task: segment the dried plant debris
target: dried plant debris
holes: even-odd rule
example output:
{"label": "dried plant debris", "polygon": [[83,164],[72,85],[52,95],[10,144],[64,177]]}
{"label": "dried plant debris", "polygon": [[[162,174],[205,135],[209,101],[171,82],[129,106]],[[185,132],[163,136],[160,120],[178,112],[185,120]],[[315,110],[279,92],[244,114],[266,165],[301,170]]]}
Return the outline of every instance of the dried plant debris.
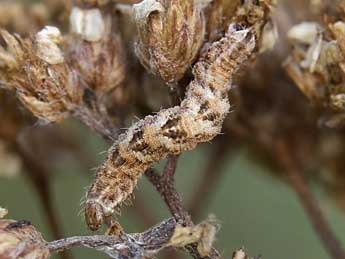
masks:
{"label": "dried plant debris", "polygon": [[25,258],[40,259],[44,259],[49,257],[49,251],[44,240],[41,235],[28,221],[0,220],[0,257],[4,259]]}
{"label": "dried plant debris", "polygon": [[170,240],[169,245],[176,247],[184,247],[189,244],[196,243],[198,244],[197,247],[199,253],[203,258],[209,255],[212,249],[213,244],[215,240],[217,231],[219,227],[218,223],[213,216],[209,218],[210,219],[195,226],[188,227],[180,226],[182,225],[177,225],[173,234]]}
{"label": "dried plant debris", "polygon": [[4,208],[3,209],[0,205],[0,219],[4,218],[8,213],[8,210]]}
{"label": "dried plant debris", "polygon": [[[345,25],[341,20],[344,16],[341,12],[334,16],[326,18],[329,22],[324,23],[312,22],[303,22],[294,26],[288,33],[288,37],[293,47],[291,55],[284,64],[286,71],[294,81],[299,88],[311,101],[315,105],[324,109],[330,109],[338,114],[343,112],[345,107],[344,102],[344,81],[345,77],[344,73],[345,65],[344,53]],[[329,125],[337,126],[337,121],[334,117],[326,123]]]}

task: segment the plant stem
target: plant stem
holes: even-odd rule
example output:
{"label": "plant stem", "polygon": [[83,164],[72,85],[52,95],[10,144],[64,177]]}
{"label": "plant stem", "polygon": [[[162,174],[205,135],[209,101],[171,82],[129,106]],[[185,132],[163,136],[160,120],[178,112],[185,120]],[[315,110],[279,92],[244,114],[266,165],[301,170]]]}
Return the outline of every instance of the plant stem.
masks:
{"label": "plant stem", "polygon": [[175,182],[174,177],[177,165],[178,156],[169,156],[168,161],[165,167],[162,175],[160,175],[152,169],[145,172],[145,173],[149,180],[155,187],[162,197],[169,209],[172,215],[177,221],[182,223],[186,225],[193,225],[191,218],[188,214],[183,208],[181,195],[177,191],[175,187]]}
{"label": "plant stem", "polygon": [[326,250],[333,259],[345,259],[345,252],[342,247],[339,241],[336,237],[328,223],[322,211],[309,188],[306,180],[302,172],[297,164],[294,159],[293,154],[290,150],[288,144],[280,142],[277,147],[277,154],[280,162],[285,170],[290,181],[290,183],[293,188],[298,195],[300,201],[315,231],[318,235],[320,239]]}

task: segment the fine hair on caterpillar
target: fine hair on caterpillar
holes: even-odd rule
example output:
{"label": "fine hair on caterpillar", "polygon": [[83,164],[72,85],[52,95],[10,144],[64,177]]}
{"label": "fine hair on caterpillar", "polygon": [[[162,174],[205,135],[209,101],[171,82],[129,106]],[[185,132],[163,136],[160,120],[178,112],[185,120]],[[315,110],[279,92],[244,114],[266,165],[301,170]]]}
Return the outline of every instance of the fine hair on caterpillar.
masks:
{"label": "fine hair on caterpillar", "polygon": [[225,36],[218,41],[210,45],[196,64],[193,69],[194,78],[187,88],[186,96],[179,106],[159,111],[155,116],[148,116],[134,124],[124,134],[120,135],[108,152],[107,159],[98,170],[94,181],[86,195],[85,210],[86,222],[91,230],[97,230],[119,207],[133,192],[139,178],[153,163],[162,159],[168,155],[175,155],[195,148],[198,143],[209,141],[219,134],[224,120],[230,109],[228,94],[232,80],[241,65],[247,61],[256,48],[256,41],[255,36],[251,29],[231,24]]}

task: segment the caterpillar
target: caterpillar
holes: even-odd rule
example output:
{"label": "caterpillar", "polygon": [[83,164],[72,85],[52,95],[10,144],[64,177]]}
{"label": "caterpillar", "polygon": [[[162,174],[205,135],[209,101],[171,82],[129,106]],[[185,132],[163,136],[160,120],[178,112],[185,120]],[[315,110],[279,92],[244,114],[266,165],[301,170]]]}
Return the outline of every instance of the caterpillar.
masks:
{"label": "caterpillar", "polygon": [[256,38],[251,28],[242,28],[232,23],[224,37],[218,41],[211,44],[194,66],[193,71],[194,78],[187,88],[185,97],[179,106],[159,111],[156,115],[146,117],[136,123],[117,139],[109,150],[106,161],[98,170],[94,181],[86,194],[85,211],[86,222],[91,230],[99,229],[103,222],[115,212],[124,201],[128,199],[133,192],[139,178],[153,163],[169,155],[175,155],[195,148],[198,143],[210,141],[221,132],[223,122],[230,108],[228,93],[234,76],[242,64],[248,60],[256,48]]}

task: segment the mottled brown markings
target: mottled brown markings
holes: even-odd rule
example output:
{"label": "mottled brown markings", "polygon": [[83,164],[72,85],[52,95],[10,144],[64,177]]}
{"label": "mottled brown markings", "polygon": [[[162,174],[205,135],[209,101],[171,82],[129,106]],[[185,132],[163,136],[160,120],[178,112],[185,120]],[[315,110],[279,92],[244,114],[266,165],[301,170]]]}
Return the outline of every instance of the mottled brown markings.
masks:
{"label": "mottled brown markings", "polygon": [[214,121],[215,121],[220,118],[220,114],[215,112],[213,113],[209,113],[203,116],[203,120]]}
{"label": "mottled brown markings", "polygon": [[132,139],[129,144],[129,149],[130,149],[137,152],[142,152],[146,149],[150,147],[149,146],[144,140],[143,135],[143,131],[141,130],[137,130],[133,135]]}
{"label": "mottled brown markings", "polygon": [[119,167],[125,164],[126,162],[127,161],[123,158],[121,156],[119,152],[118,148],[114,149],[110,154],[109,152],[109,160],[113,162],[114,167]]}
{"label": "mottled brown markings", "polygon": [[175,117],[173,117],[168,119],[166,123],[162,126],[162,135],[169,138],[174,140],[176,144],[177,143],[185,143],[185,140],[183,140],[187,137],[187,133],[183,130],[181,129],[180,125],[181,117],[179,116]]}
{"label": "mottled brown markings", "polygon": [[30,221],[25,220],[21,220],[19,221],[18,221],[11,223],[6,226],[6,229],[23,228],[22,227],[33,225],[32,224]]}
{"label": "mottled brown markings", "polygon": [[99,227],[104,217],[115,211],[133,192],[139,176],[155,162],[171,154],[177,155],[183,151],[192,150],[198,143],[209,141],[221,132],[221,125],[230,107],[227,97],[227,92],[232,79],[241,64],[248,59],[255,46],[255,40],[253,36],[245,38],[243,37],[250,33],[246,30],[235,33],[240,33],[233,36],[230,28],[230,32],[219,42],[212,44],[208,52],[194,67],[194,79],[187,88],[186,98],[182,101],[181,106],[160,111],[154,116],[149,116],[137,123],[118,139],[109,152],[108,158],[101,169],[97,173],[95,182],[89,190],[87,198],[87,205],[85,210],[86,218],[93,217],[90,228],[94,229]]}

